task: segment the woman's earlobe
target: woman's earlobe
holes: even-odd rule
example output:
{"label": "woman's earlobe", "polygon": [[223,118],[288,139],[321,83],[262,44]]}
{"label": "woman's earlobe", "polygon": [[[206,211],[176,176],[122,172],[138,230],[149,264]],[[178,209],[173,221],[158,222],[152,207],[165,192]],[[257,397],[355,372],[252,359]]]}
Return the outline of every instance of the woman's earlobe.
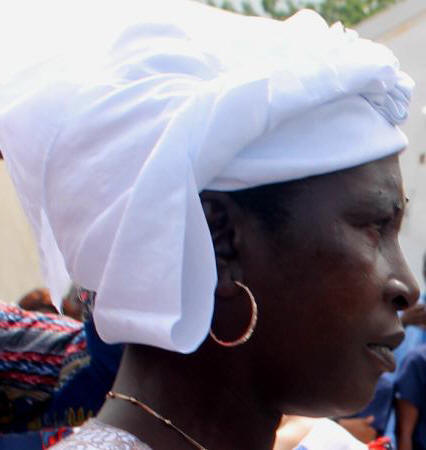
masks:
{"label": "woman's earlobe", "polygon": [[201,200],[212,238],[215,253],[218,281],[216,292],[217,297],[227,297],[235,295],[238,291],[234,281],[242,279],[242,270],[239,258],[239,253],[236,246],[237,238],[239,234],[238,227],[235,221],[236,212],[234,203],[226,193],[209,191],[201,193]]}
{"label": "woman's earlobe", "polygon": [[216,260],[217,274],[218,278],[216,290],[216,297],[226,298],[234,296],[238,293],[238,288],[235,284],[235,280],[241,278],[240,270],[236,268],[236,264],[226,258],[218,257],[217,255]]}
{"label": "woman's earlobe", "polygon": [[226,199],[226,194],[218,192],[202,194],[201,199],[203,208],[210,231],[215,251],[216,259],[221,258],[235,258],[236,252],[234,245],[235,227],[229,210],[230,206],[230,199]]}

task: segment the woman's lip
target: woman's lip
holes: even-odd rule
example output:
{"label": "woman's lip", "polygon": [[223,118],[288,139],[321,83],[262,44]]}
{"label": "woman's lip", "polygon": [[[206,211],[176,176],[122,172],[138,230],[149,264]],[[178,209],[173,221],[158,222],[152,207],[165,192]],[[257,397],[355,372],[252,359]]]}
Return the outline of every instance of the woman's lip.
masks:
{"label": "woman's lip", "polygon": [[373,340],[367,344],[367,350],[370,356],[381,371],[388,371],[393,372],[396,368],[395,358],[392,352],[395,348],[399,346],[405,337],[405,333],[401,327],[396,332],[384,335]]}
{"label": "woman's lip", "polygon": [[377,344],[367,344],[367,350],[370,356],[381,371],[387,371],[392,372],[396,370],[396,365],[395,358],[390,348],[386,346]]}
{"label": "woman's lip", "polygon": [[372,337],[368,341],[367,345],[379,345],[389,347],[391,351],[395,350],[402,342],[405,337],[405,330],[401,327],[399,327],[392,333],[383,334]]}

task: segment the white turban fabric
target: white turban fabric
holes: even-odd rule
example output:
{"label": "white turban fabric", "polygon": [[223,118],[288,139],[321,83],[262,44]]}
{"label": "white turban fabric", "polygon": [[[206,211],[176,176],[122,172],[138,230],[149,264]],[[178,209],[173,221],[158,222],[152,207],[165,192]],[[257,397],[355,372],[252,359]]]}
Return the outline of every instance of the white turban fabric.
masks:
{"label": "white turban fabric", "polygon": [[[39,242],[49,285],[56,291],[64,278],[61,266],[64,262],[71,280],[98,293],[93,317],[98,331],[105,341],[146,344],[181,352],[193,352],[207,336],[212,316],[217,275],[212,242],[198,194],[205,189],[230,191],[321,174],[359,165],[401,151],[408,143],[397,125],[406,118],[413,81],[399,70],[398,59],[385,47],[360,38],[339,24],[330,27],[313,11],[302,11],[286,21],[244,17],[183,0],[87,2],[65,2],[57,0],[61,8],[77,10],[72,27],[76,36],[63,53],[35,65],[0,88],[0,147]],[[63,13],[65,31],[67,14]]]}

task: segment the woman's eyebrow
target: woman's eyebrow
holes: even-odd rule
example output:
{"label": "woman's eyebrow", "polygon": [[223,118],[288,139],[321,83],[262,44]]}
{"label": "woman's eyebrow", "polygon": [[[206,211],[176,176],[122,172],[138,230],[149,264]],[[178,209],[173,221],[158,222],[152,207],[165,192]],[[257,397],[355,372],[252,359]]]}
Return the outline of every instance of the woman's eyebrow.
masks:
{"label": "woman's eyebrow", "polygon": [[406,195],[402,194],[397,196],[396,193],[385,193],[369,192],[363,197],[362,205],[368,208],[379,210],[391,210],[396,214],[402,211],[404,211],[405,207],[409,201],[409,199]]}
{"label": "woman's eyebrow", "polygon": [[380,214],[385,215],[396,215],[403,213],[405,209],[406,201],[404,195],[398,198],[391,194],[387,194],[376,192],[367,192],[351,206],[348,204],[347,214],[353,217],[357,217],[361,215],[375,216]]}
{"label": "woman's eyebrow", "polygon": [[400,199],[398,199],[389,193],[377,192],[369,192],[365,193],[360,203],[363,206],[367,208],[384,210],[385,209],[391,209],[395,205],[400,205]]}

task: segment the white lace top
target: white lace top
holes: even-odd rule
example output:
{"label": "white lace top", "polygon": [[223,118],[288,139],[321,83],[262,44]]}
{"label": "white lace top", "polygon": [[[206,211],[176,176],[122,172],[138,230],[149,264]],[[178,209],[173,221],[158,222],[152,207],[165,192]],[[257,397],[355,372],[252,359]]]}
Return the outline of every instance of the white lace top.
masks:
{"label": "white lace top", "polygon": [[143,443],[137,438],[126,431],[104,424],[96,419],[92,419],[87,422],[74,433],[50,448],[56,450],[145,450],[153,450],[149,446]]}
{"label": "white lace top", "polygon": [[[137,438],[131,434],[123,430],[104,424],[96,419],[92,419],[87,422],[73,434],[50,448],[56,450],[152,450],[152,448],[142,442]],[[294,450],[367,450],[367,446],[361,443],[340,426],[334,422],[327,419],[319,419],[308,434]]]}

